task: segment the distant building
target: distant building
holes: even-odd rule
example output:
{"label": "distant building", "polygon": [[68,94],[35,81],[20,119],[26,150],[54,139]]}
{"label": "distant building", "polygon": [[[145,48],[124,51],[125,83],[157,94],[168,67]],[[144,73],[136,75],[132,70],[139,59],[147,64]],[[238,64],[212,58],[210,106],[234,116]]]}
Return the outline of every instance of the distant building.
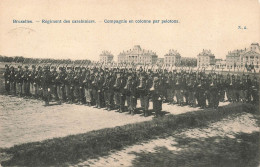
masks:
{"label": "distant building", "polygon": [[254,68],[259,68],[260,51],[260,47],[258,43],[252,43],[249,48],[247,48],[239,50],[238,49],[233,51],[228,52],[228,53],[226,56],[226,64],[227,68],[241,68],[251,65],[249,66],[254,66]]}
{"label": "distant building", "polygon": [[110,53],[112,52],[104,51],[99,55],[100,59],[99,58],[100,63],[107,64],[111,63],[113,61],[113,57],[115,57]]}
{"label": "distant building", "polygon": [[215,59],[215,67],[219,69],[221,69],[226,67],[226,60],[219,59]]}
{"label": "distant building", "polygon": [[164,65],[167,66],[178,66],[180,63],[181,57],[179,53],[175,50],[171,49],[168,53],[164,55]]}
{"label": "distant building", "polygon": [[121,52],[118,56],[118,63],[123,63],[132,64],[130,63],[139,64],[156,64],[158,57],[155,52],[150,51],[152,50],[147,50],[141,49],[140,45],[135,45],[134,48],[127,51],[125,51]]}
{"label": "distant building", "polygon": [[215,64],[215,58],[214,54],[211,53],[211,50],[202,49],[204,50],[202,52],[198,54],[197,59],[197,66],[200,67],[205,67],[214,66]]}

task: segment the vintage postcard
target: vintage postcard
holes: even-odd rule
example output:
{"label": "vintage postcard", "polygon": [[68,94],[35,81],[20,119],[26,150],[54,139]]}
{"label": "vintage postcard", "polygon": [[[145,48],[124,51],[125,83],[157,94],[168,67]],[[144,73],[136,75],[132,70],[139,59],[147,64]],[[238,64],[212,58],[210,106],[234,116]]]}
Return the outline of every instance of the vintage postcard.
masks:
{"label": "vintage postcard", "polygon": [[26,0],[0,0],[0,7],[0,166],[42,166],[139,167],[255,167],[259,166],[260,149],[259,122],[260,42],[260,0],[254,0],[167,0],[163,1],[153,0]]}

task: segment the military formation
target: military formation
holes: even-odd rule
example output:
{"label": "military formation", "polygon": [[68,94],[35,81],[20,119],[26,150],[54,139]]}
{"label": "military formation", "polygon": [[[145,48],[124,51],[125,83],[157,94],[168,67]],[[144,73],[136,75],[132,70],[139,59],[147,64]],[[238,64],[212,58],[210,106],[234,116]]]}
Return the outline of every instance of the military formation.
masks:
{"label": "military formation", "polygon": [[[60,104],[65,103],[74,103],[88,106],[92,106],[96,108],[104,108],[109,111],[114,110],[118,112],[128,112],[133,115],[141,111],[145,117],[153,113],[156,117],[162,115],[162,103],[167,103],[170,105],[177,105],[181,106],[188,105],[192,107],[208,108],[217,108],[220,102],[228,101],[233,102],[238,102],[259,104],[259,83],[257,77],[246,74],[236,75],[228,73],[226,75],[213,72],[207,73],[205,71],[177,70],[156,69],[130,68],[122,68],[76,67],[71,66],[61,67],[44,65],[43,67],[34,65],[15,68],[9,65],[5,65],[4,80],[5,78],[5,89],[8,95],[16,96],[26,98],[33,98],[45,100],[45,106],[54,101]],[[137,101],[140,100],[140,107],[137,108]],[[148,109],[152,101],[152,111]]]}

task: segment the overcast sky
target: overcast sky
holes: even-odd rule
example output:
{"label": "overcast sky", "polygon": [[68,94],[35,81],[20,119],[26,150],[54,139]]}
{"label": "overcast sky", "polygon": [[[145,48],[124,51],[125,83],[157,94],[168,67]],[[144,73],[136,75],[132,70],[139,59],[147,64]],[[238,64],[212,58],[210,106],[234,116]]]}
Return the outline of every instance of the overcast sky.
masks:
{"label": "overcast sky", "polygon": [[[185,1],[181,0],[168,0],[164,1],[150,0],[139,1],[135,0],[101,0],[97,1],[91,0],[40,0],[36,1],[32,0],[21,0],[17,1],[9,0],[0,0],[0,54],[7,56],[21,56],[28,57],[85,59],[98,60],[98,57],[102,50],[107,50],[111,51],[117,61],[117,56],[121,51],[130,49],[135,45],[140,45],[142,48],[155,51],[159,57],[163,57],[170,49],[176,49],[183,57],[196,57],[198,53],[205,49],[211,49],[212,53],[218,58],[225,58],[228,51],[236,49],[243,49],[248,46],[253,42],[260,42],[260,3],[256,0],[189,0]],[[104,19],[130,19],[135,20],[140,19],[161,20],[166,19],[177,20],[181,23],[175,24],[105,24]],[[45,24],[34,22],[41,19],[70,19],[88,19],[95,20],[96,24]],[[25,19],[35,21],[31,24],[14,24],[13,19],[21,20]],[[247,27],[247,29],[238,29],[238,26]]]}

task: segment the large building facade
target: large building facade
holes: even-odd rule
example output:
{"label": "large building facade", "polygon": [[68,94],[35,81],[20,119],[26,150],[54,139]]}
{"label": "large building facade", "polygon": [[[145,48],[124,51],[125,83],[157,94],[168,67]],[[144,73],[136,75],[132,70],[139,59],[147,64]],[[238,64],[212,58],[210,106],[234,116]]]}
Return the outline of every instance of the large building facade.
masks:
{"label": "large building facade", "polygon": [[99,58],[100,63],[107,64],[111,63],[112,61],[113,63],[113,58],[114,56],[110,53],[112,52],[104,51],[99,55],[100,60]]}
{"label": "large building facade", "polygon": [[164,65],[167,66],[176,66],[180,65],[181,59],[181,57],[179,53],[175,50],[171,49],[168,53],[164,55]]}
{"label": "large building facade", "polygon": [[215,58],[214,54],[211,53],[211,50],[202,49],[204,50],[202,52],[198,54],[197,59],[197,66],[200,67],[205,67],[205,68],[210,66],[214,66],[215,64]]}
{"label": "large building facade", "polygon": [[121,52],[118,56],[118,63],[137,64],[156,64],[158,57],[155,52],[148,50],[141,49],[140,45],[135,45],[134,48],[127,51],[125,51]]}
{"label": "large building facade", "polygon": [[260,51],[260,47],[258,43],[252,43],[249,47],[249,48],[242,49],[240,50],[236,50],[229,52],[228,53],[226,57],[226,65],[228,69],[235,68],[243,68],[250,65],[250,66],[254,66],[254,68],[259,68]]}

